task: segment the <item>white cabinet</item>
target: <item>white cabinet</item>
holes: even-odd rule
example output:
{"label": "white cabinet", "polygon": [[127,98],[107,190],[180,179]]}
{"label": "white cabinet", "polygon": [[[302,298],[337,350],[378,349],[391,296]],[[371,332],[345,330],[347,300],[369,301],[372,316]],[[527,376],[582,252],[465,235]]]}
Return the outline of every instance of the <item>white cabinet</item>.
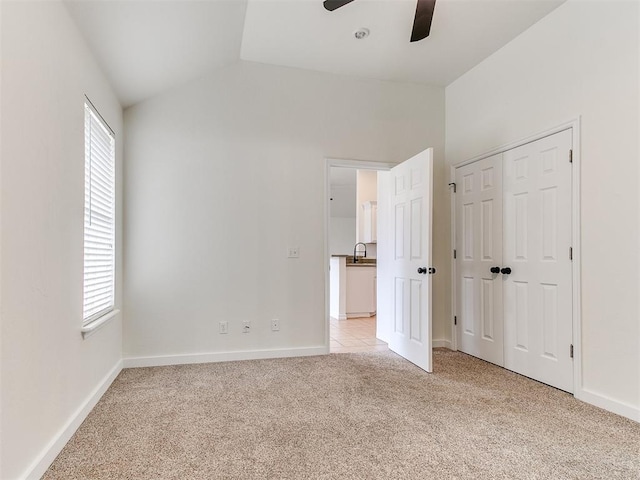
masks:
{"label": "white cabinet", "polygon": [[377,176],[378,172],[371,170],[358,170],[356,177],[356,242],[373,243],[377,242],[376,222],[377,210]]}
{"label": "white cabinet", "polygon": [[363,229],[361,238],[364,243],[377,243],[377,201],[367,201],[362,204],[363,214]]}
{"label": "white cabinet", "polygon": [[340,320],[344,320],[347,318],[346,313],[346,256],[333,256],[330,261],[330,317]]}
{"label": "white cabinet", "polygon": [[376,266],[346,266],[346,318],[365,317],[376,315]]}

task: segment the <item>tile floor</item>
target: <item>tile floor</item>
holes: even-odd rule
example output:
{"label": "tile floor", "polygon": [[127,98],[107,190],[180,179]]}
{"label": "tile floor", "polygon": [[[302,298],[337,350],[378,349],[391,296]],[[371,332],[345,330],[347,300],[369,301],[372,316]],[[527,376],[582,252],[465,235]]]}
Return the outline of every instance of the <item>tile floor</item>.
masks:
{"label": "tile floor", "polygon": [[376,338],[376,317],[355,318],[344,320],[336,320],[332,318],[330,322],[330,353],[346,353],[387,350],[388,348],[386,343]]}

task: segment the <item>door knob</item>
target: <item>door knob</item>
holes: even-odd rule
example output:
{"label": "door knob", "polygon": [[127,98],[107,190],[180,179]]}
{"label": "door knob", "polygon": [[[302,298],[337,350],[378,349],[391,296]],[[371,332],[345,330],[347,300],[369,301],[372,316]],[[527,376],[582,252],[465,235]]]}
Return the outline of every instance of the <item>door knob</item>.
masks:
{"label": "door knob", "polygon": [[496,266],[490,268],[490,272],[496,274],[500,273],[500,267]]}
{"label": "door knob", "polygon": [[500,270],[501,273],[507,275],[507,274],[511,274],[512,271],[510,267],[505,267]]}
{"label": "door knob", "polygon": [[421,274],[426,274],[427,272],[427,268],[425,267],[419,267],[417,270],[418,273]]}
{"label": "door knob", "polygon": [[435,274],[436,272],[436,268],[434,267],[429,267],[428,272],[430,274]]}

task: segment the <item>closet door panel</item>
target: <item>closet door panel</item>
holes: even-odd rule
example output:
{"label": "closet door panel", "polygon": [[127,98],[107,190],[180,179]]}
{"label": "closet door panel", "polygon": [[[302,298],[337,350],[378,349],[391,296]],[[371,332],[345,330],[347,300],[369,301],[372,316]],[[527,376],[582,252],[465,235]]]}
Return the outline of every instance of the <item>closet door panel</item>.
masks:
{"label": "closet door panel", "polygon": [[491,267],[501,266],[502,260],[502,155],[497,155],[456,169],[456,182],[458,189],[456,195],[456,243],[457,299],[456,314],[458,318],[458,348],[462,351],[496,364],[503,365],[502,285],[500,275],[491,272]]}
{"label": "closet door panel", "polygon": [[571,146],[571,131],[567,130],[503,153],[504,207],[503,266],[511,269],[511,273],[503,274],[505,351],[504,367],[569,392],[573,392],[573,366],[569,351],[572,340],[572,297],[570,249],[571,243],[571,165],[568,160]]}

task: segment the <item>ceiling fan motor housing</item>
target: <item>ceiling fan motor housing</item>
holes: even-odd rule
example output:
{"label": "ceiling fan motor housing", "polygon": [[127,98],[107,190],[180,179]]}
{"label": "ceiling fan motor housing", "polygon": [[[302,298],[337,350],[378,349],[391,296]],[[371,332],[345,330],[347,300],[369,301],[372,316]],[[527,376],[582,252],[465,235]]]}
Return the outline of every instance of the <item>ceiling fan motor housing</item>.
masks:
{"label": "ceiling fan motor housing", "polygon": [[[417,0],[416,10],[413,27],[411,35],[410,42],[415,42],[423,39],[429,36],[436,0]],[[333,11],[346,5],[355,0],[324,0],[323,4],[325,9],[329,11]],[[369,34],[369,30],[364,27],[354,33],[356,39],[361,39],[366,38]]]}

